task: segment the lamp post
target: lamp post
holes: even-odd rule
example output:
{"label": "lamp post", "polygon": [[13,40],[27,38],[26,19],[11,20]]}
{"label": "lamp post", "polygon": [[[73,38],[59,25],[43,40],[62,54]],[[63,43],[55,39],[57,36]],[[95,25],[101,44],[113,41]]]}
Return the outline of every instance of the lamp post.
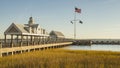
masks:
{"label": "lamp post", "polygon": [[2,57],[2,39],[0,35],[0,57]]}

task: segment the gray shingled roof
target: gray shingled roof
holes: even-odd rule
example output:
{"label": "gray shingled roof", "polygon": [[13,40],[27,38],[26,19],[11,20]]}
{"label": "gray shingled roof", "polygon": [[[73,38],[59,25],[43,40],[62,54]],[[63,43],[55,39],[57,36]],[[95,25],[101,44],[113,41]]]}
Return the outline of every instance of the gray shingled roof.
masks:
{"label": "gray shingled roof", "polygon": [[[12,34],[15,34],[15,35],[21,35],[22,34],[22,35],[37,35],[37,36],[50,36],[47,34],[46,30],[43,31],[43,28],[41,28],[39,27],[39,24],[35,24],[32,17],[29,18],[28,24],[15,24],[15,23],[13,23],[7,28],[7,30],[3,33],[7,35],[12,35]],[[43,33],[44,32],[44,33]]]}
{"label": "gray shingled roof", "polygon": [[50,35],[55,35],[59,37],[60,36],[64,36],[61,32],[57,31],[52,31],[51,30]]}
{"label": "gray shingled roof", "polygon": [[13,25],[17,26],[18,29],[23,33],[30,33],[25,29],[26,25],[22,24],[15,24]]}
{"label": "gray shingled roof", "polygon": [[33,24],[31,25],[27,24],[23,24],[26,26],[37,27],[40,25],[38,24]]}
{"label": "gray shingled roof", "polygon": [[23,24],[18,24],[12,23],[8,29],[3,33],[8,34],[9,34],[9,30],[13,27],[15,27],[18,32],[17,33],[17,34],[28,33],[29,33],[27,29],[25,28],[28,27],[27,25]]}

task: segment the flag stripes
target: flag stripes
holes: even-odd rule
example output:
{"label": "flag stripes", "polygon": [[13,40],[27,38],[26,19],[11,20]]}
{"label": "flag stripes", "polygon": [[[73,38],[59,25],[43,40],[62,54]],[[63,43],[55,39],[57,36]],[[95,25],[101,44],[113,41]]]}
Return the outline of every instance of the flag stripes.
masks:
{"label": "flag stripes", "polygon": [[75,8],[75,12],[80,13],[81,13],[81,9],[80,9],[76,7]]}

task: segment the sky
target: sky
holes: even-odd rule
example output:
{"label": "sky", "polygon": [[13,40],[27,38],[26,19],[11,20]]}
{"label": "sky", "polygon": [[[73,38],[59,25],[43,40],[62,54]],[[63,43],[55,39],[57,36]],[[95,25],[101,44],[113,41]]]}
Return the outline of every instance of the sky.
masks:
{"label": "sky", "polygon": [[32,16],[36,24],[40,24],[41,27],[45,29],[49,32],[53,30],[62,32],[67,38],[73,38],[74,32],[74,25],[69,22],[74,19],[75,9],[74,9],[76,5],[76,7],[81,9],[81,13],[77,13],[76,16],[76,18],[81,20],[82,22],[83,20],[83,24],[81,24],[77,22],[76,31],[78,40],[79,39],[120,39],[120,7],[120,0],[0,0],[0,33],[1,37],[3,37],[4,32],[13,22],[15,23],[24,24],[28,23],[29,17],[31,17]]}

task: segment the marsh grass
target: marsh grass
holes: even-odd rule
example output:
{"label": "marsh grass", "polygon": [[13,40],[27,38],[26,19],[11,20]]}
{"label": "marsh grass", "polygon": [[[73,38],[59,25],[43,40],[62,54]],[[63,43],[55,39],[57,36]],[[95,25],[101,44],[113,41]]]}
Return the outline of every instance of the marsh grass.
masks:
{"label": "marsh grass", "polygon": [[85,51],[75,50],[71,50],[55,49],[51,50],[53,49],[50,50],[38,51],[26,53],[10,56],[5,57],[1,58],[0,59],[0,68],[120,68],[120,52],[112,52],[96,51]]}

